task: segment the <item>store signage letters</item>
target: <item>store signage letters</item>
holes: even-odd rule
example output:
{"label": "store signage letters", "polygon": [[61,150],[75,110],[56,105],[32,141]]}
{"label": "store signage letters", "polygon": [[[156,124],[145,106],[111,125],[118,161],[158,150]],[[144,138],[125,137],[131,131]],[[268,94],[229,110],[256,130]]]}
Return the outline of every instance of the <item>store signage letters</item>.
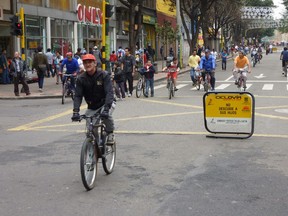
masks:
{"label": "store signage letters", "polygon": [[80,22],[85,22],[97,25],[101,25],[103,23],[102,20],[102,10],[101,12],[100,8],[97,8],[89,6],[88,7],[84,5],[78,4],[77,9],[77,17]]}

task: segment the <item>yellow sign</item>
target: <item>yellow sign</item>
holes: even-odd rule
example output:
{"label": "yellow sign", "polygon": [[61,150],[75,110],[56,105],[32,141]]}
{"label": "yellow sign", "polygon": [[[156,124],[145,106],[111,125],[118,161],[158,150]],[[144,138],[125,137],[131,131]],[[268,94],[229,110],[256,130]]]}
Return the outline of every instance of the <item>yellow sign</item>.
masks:
{"label": "yellow sign", "polygon": [[210,94],[205,98],[206,110],[206,117],[223,118],[251,118],[252,116],[252,100],[249,94],[226,93],[228,94]]}
{"label": "yellow sign", "polygon": [[29,49],[35,49],[39,46],[38,45],[37,41],[31,41],[27,44],[29,44]]}

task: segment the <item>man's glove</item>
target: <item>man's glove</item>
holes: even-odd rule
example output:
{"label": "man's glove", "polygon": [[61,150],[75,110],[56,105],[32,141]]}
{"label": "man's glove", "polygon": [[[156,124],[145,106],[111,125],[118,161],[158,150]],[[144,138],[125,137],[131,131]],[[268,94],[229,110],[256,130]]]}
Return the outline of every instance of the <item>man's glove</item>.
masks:
{"label": "man's glove", "polygon": [[108,119],[109,115],[109,108],[108,107],[104,107],[104,109],[101,113],[100,116],[103,118]]}
{"label": "man's glove", "polygon": [[80,121],[80,114],[77,112],[73,112],[72,118],[71,116],[72,121]]}

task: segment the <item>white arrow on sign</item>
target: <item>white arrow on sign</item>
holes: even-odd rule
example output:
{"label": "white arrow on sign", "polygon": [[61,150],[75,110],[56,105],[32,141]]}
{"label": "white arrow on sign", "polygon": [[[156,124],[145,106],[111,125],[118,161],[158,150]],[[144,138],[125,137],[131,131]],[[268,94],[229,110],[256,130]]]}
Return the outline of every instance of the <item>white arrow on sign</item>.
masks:
{"label": "white arrow on sign", "polygon": [[258,75],[260,76],[253,76],[256,78],[260,79],[265,77],[267,77],[262,74]]}

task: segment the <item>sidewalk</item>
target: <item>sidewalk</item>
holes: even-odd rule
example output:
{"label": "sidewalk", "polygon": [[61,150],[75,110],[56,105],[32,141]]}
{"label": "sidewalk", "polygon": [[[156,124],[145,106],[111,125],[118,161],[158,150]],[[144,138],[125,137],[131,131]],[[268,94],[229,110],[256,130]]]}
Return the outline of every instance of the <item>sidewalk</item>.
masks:
{"label": "sidewalk", "polygon": [[[55,77],[51,77],[49,78],[45,77],[44,80],[44,85],[43,92],[39,92],[38,83],[32,83],[28,84],[30,89],[31,95],[27,96],[26,95],[25,93],[20,93],[20,96],[15,96],[14,93],[14,88],[13,84],[10,84],[6,85],[0,84],[0,99],[4,100],[7,99],[13,100],[22,99],[35,99],[56,98],[60,98],[62,95],[62,84],[56,85],[56,79]],[[157,73],[154,78],[156,82],[161,80],[166,79],[166,73]],[[157,61],[157,71],[161,71],[162,67],[162,63],[165,66],[165,62],[159,61]],[[185,68],[181,69],[179,74],[187,72],[190,68],[186,66]],[[135,88],[137,81],[138,80],[134,80],[133,85]],[[21,90],[22,86],[20,83],[19,87]]]}

